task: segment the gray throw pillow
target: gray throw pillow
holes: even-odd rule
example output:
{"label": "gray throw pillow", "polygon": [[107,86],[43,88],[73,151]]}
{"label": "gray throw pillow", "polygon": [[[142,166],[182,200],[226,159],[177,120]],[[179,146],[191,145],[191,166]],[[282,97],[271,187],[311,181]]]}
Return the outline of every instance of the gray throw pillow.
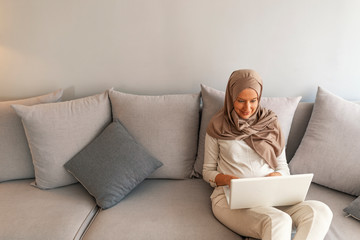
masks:
{"label": "gray throw pillow", "polygon": [[360,134],[360,126],[358,121],[360,118],[360,105],[343,99],[319,87],[317,93],[311,117],[308,124],[305,134],[294,156],[289,165],[290,169],[293,174],[308,173],[314,173],[313,183],[314,182],[324,186],[357,196],[360,196],[360,167],[359,162],[360,150],[359,146]]}
{"label": "gray throw pillow", "polygon": [[107,92],[104,93],[69,101],[63,102],[42,104],[33,106],[12,105],[16,112],[22,119],[26,135],[29,145],[35,170],[35,182],[36,186],[42,189],[49,189],[69,185],[78,181],[64,169],[63,165],[88,144],[111,122],[111,107]]}
{"label": "gray throw pillow", "polygon": [[60,89],[51,93],[44,95],[25,99],[0,102],[0,127],[1,131],[0,136],[0,182],[5,181],[19,179],[34,178],[34,168],[28,144],[21,119],[17,115],[11,105],[16,104],[27,105],[27,106],[45,103],[60,101],[63,93],[63,89]]}
{"label": "gray throw pillow", "polygon": [[148,96],[128,94],[112,90],[109,92],[112,108],[113,118],[119,120],[133,136],[137,142],[144,146],[151,154],[164,164],[164,165],[153,173],[149,178],[159,178],[182,179],[190,178],[191,176],[196,156],[199,124],[200,98],[200,94],[180,94],[157,96]]}
{"label": "gray throw pillow", "polygon": [[342,210],[350,216],[360,221],[360,197],[358,197],[352,202],[351,202],[349,206]]}
{"label": "gray throw pillow", "polygon": [[[217,90],[213,88],[201,84],[201,95],[203,104],[201,122],[199,136],[199,140],[197,157],[195,162],[194,169],[197,176],[201,175],[202,173],[204,157],[204,146],[206,131],[208,124],[213,116],[222,108],[224,104],[225,92]],[[291,126],[293,117],[301,97],[262,97],[260,104],[264,107],[273,110],[277,115],[286,140],[287,140]]]}
{"label": "gray throw pillow", "polygon": [[106,209],[112,207],[122,200],[125,196],[148,176],[163,164],[150,155],[145,148],[138,143],[133,138],[122,125],[119,121],[115,121],[108,126],[98,137],[64,165],[64,166],[87,190],[91,195],[95,197],[97,203],[102,209]]}

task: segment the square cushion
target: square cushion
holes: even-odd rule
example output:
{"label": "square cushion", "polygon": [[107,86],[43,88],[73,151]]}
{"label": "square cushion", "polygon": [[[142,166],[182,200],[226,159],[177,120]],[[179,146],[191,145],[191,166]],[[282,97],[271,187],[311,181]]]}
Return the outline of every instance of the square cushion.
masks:
{"label": "square cushion", "polygon": [[11,107],[12,104],[33,105],[43,103],[55,102],[60,101],[63,93],[61,89],[45,95],[19,100],[8,101],[0,102],[0,127],[1,131],[0,138],[0,182],[10,180],[32,178],[34,177],[34,168],[32,162],[31,156],[21,119],[17,115]]}
{"label": "square cushion", "polygon": [[360,197],[359,197],[354,200],[354,201],[350,203],[351,204],[342,210],[347,213],[350,216],[360,221]]}
{"label": "square cushion", "polygon": [[150,155],[145,148],[136,142],[119,121],[115,121],[108,126],[100,135],[73,158],[64,165],[67,170],[86,188],[91,195],[95,197],[97,203],[101,208],[106,209],[115,205],[148,176],[163,164]]}
{"label": "square cushion", "polygon": [[[198,150],[196,161],[194,167],[196,175],[201,175],[203,166],[204,156],[204,147],[206,131],[208,124],[213,116],[223,107],[224,103],[225,96],[225,92],[217,90],[213,88],[201,84],[201,94],[203,106],[202,109],[201,127],[200,125],[199,141]],[[286,142],[288,137],[293,117],[301,97],[262,97],[260,102],[261,106],[272,110],[277,114]]]}
{"label": "square cushion", "polygon": [[317,93],[311,117],[305,133],[299,147],[289,165],[290,169],[293,174],[302,173],[314,173],[313,182],[347,193],[358,196],[360,193],[360,167],[359,162],[360,150],[359,146],[360,134],[360,129],[358,121],[360,118],[360,106],[354,103],[345,100],[319,87]]}
{"label": "square cushion", "polygon": [[107,91],[105,93],[79,99],[64,102],[43,104],[33,106],[13,105],[16,112],[22,119],[32,156],[35,172],[36,187],[46,189],[63,186],[77,182],[75,178],[64,169],[63,165],[88,144],[111,122],[111,109]]}
{"label": "square cushion", "polygon": [[165,178],[180,179],[189,178],[191,175],[196,155],[199,124],[200,94],[186,94],[155,96],[145,96],[122,93],[117,91],[112,90],[109,92],[112,108],[113,118],[119,120],[139,144],[143,146],[148,150],[150,154],[163,163],[163,166],[150,175],[149,178]]}

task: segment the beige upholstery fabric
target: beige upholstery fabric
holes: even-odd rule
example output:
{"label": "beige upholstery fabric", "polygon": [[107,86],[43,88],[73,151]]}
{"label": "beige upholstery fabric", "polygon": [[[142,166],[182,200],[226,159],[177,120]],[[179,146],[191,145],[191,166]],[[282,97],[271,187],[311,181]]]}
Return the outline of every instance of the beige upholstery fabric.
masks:
{"label": "beige upholstery fabric", "polygon": [[228,229],[215,219],[212,213],[211,206],[210,196],[213,189],[201,179],[177,180],[160,180],[148,179],[143,182],[118,204],[112,208],[100,212],[85,235],[84,240],[96,240],[100,239],[104,240],[123,239],[171,240],[198,239],[212,239],[241,240],[241,237]]}
{"label": "beige upholstery fabric", "polygon": [[26,99],[10,101],[0,102],[0,175],[0,182],[9,180],[30,178],[34,178],[34,169],[30,152],[25,134],[21,120],[11,107],[12,104],[33,105],[43,103],[60,101],[63,91],[61,89],[48,94],[36,97]]}
{"label": "beige upholstery fabric", "polygon": [[93,199],[80,184],[76,184],[69,186],[46,191],[41,190],[30,185],[31,180],[20,180],[1,183],[0,188],[0,239],[49,239],[54,240],[79,239],[83,231],[96,212],[97,208]]}

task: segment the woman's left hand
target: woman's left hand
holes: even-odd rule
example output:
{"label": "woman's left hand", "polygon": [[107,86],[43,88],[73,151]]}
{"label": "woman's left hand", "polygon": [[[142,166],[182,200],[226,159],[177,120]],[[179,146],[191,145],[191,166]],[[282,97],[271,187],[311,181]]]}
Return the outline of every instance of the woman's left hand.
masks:
{"label": "woman's left hand", "polygon": [[282,174],[278,172],[273,172],[269,174],[265,177],[279,176],[282,176]]}

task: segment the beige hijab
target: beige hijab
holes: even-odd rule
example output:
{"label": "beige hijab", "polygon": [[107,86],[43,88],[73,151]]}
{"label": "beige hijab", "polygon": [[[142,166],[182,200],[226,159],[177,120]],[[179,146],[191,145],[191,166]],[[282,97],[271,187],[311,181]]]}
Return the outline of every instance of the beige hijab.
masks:
{"label": "beige hijab", "polygon": [[[281,153],[284,147],[284,139],[275,113],[260,106],[260,101],[262,93],[262,81],[260,76],[253,70],[237,70],[232,73],[228,82],[225,95],[224,107],[218,113],[214,115],[209,124],[206,132],[212,137],[224,140],[243,140],[269,164],[271,168],[276,169],[277,165],[277,158]],[[253,115],[248,119],[243,119],[238,116],[234,109],[233,103],[235,102],[239,93],[246,88],[252,88],[257,92],[259,101],[258,107]]]}

